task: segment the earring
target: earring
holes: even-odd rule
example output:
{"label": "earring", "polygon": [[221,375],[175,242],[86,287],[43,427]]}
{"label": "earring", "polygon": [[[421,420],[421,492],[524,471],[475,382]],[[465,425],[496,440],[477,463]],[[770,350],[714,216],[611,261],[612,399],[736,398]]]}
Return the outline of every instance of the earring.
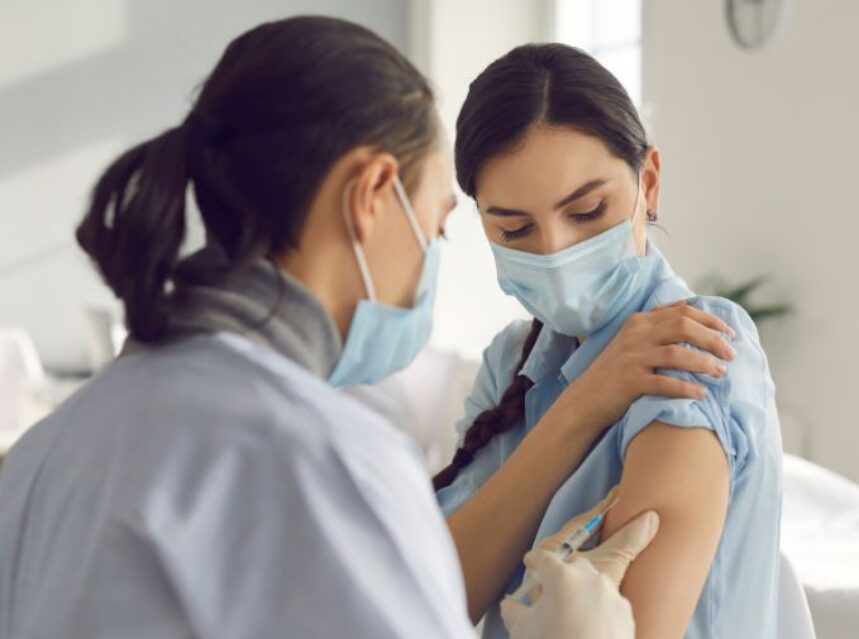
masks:
{"label": "earring", "polygon": [[652,223],[657,221],[658,220],[658,216],[656,211],[652,208],[647,210],[647,220]]}

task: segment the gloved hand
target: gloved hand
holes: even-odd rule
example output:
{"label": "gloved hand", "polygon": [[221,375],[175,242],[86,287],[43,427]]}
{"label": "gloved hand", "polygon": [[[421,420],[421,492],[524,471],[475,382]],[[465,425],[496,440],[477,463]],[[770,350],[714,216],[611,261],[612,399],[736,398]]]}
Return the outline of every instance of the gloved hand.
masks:
{"label": "gloved hand", "polygon": [[525,555],[524,562],[543,590],[532,605],[526,605],[508,596],[501,602],[501,615],[512,639],[634,639],[634,624],[630,605],[610,579],[596,571],[592,563],[585,556],[577,554],[568,562],[545,550],[537,549]]}
{"label": "gloved hand", "polygon": [[[598,572],[606,575],[619,588],[630,563],[649,545],[658,530],[659,522],[658,515],[654,512],[653,527],[651,531],[645,521],[640,521],[647,513],[643,514],[618,531],[608,540],[591,550],[578,553],[588,558]],[[570,534],[587,523],[599,513],[604,511],[616,498],[618,488],[614,487],[601,502],[588,511],[572,518],[564,525],[560,531],[542,540],[537,548],[553,551],[558,548]]]}
{"label": "gloved hand", "polygon": [[501,610],[502,617],[513,639],[627,639],[634,638],[634,624],[629,603],[620,595],[618,588],[631,561],[646,548],[655,535],[659,524],[658,514],[652,512],[644,513],[620,530],[603,544],[589,551],[575,553],[566,563],[552,552],[570,532],[588,521],[614,498],[614,490],[591,511],[570,520],[560,532],[544,540],[538,548],[525,556],[525,564],[540,586],[541,592],[530,605],[525,605],[509,596],[502,601]]}

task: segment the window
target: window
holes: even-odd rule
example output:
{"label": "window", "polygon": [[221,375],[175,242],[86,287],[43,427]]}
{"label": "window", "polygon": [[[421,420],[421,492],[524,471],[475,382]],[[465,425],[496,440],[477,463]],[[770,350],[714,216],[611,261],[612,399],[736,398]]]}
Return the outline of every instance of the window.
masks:
{"label": "window", "polygon": [[620,80],[636,105],[641,106],[641,0],[555,0],[555,40],[587,50]]}

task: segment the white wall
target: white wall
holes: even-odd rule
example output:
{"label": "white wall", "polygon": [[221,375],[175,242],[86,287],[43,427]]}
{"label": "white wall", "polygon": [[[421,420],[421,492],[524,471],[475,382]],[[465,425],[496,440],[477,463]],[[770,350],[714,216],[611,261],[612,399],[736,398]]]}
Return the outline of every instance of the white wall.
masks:
{"label": "white wall", "polygon": [[[742,53],[731,43],[724,23],[723,3],[706,0],[644,0],[644,97],[651,133],[663,152],[665,171],[661,218],[672,238],[660,241],[679,272],[691,281],[715,269],[734,280],[771,272],[770,297],[794,302],[798,312],[787,321],[761,327],[776,380],[786,430],[810,429],[806,455],[859,480],[859,435],[852,404],[858,381],[859,341],[852,338],[859,304],[853,246],[859,233],[859,205],[853,188],[859,144],[859,90],[851,64],[859,55],[852,25],[859,23],[859,5],[831,0],[798,0],[786,34],[763,54]],[[87,191],[97,173],[115,153],[179,120],[193,91],[231,37],[261,21],[301,12],[337,14],[366,24],[405,50],[432,79],[440,96],[443,119],[450,132],[471,79],[496,57],[517,44],[546,38],[551,0],[332,0],[246,1],[43,0],[0,4],[0,324],[19,324],[32,333],[42,356],[52,366],[75,367],[85,365],[82,318],[85,305],[110,303],[110,297],[71,242],[71,232],[84,207]],[[498,329],[524,312],[496,288],[493,262],[472,203],[464,199],[450,222],[436,313],[435,345],[476,357]],[[3,280],[3,265],[57,246],[59,253]]]}
{"label": "white wall", "polygon": [[[302,13],[337,15],[365,24],[404,50],[408,35],[408,3],[403,0],[38,0],[37,2],[0,2],[0,324],[20,325],[32,334],[40,353],[48,365],[66,368],[85,367],[83,307],[113,303],[111,297],[73,243],[72,232],[84,209],[88,191],[99,172],[119,151],[178,122],[187,110],[193,90],[214,65],[229,40],[260,22]],[[52,255],[11,276],[3,274],[4,266],[46,251]]]}
{"label": "white wall", "polygon": [[[412,51],[415,62],[432,81],[439,97],[442,119],[452,139],[454,134],[456,117],[467,93],[469,83],[491,62],[515,46],[529,42],[543,40],[548,32],[549,3],[542,0],[416,0],[412,16]],[[450,241],[445,244],[436,306],[433,345],[439,348],[452,350],[471,358],[478,358],[493,336],[513,319],[529,317],[517,302],[502,293],[496,283],[494,260],[484,235],[474,203],[459,191],[459,205],[450,218],[446,230]]]}
{"label": "white wall", "polygon": [[644,3],[644,101],[652,109],[651,132],[663,152],[664,185],[661,220],[671,233],[671,242],[663,242],[678,271],[692,281],[715,268],[735,281],[766,272],[773,275],[770,296],[794,303],[796,315],[780,324],[762,324],[762,333],[775,377],[785,430],[792,434],[805,427],[811,435],[806,452],[812,459],[859,480],[859,421],[855,402],[859,389],[859,353],[856,243],[859,238],[859,193],[856,188],[859,171],[859,83],[857,79],[859,4],[834,0],[798,0],[784,36],[761,53],[744,53],[731,43],[725,24],[723,3],[710,0],[661,0]]}
{"label": "white wall", "polygon": [[[444,122],[451,133],[469,82],[490,62],[516,44],[542,38],[547,31],[544,0],[371,0],[279,1],[125,0],[41,0],[37,3],[0,3],[0,324],[18,324],[31,333],[47,365],[63,368],[86,367],[84,308],[116,304],[72,240],[73,229],[82,214],[92,182],[109,160],[126,147],[178,121],[186,111],[194,87],[203,79],[230,38],[258,22],[303,12],[335,14],[367,24],[410,55],[431,78],[439,94]],[[448,228],[452,240],[445,248],[433,344],[477,358],[494,334],[515,317],[525,316],[518,304],[501,293],[495,283],[494,265],[473,204],[464,197]],[[3,274],[4,265],[48,253],[13,276]]]}

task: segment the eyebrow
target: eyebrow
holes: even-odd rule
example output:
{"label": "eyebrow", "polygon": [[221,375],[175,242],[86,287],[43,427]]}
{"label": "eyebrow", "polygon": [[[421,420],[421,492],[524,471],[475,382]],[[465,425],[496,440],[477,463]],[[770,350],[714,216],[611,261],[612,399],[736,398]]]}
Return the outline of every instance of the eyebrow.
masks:
{"label": "eyebrow", "polygon": [[[585,196],[595,189],[606,184],[608,180],[602,178],[589,181],[581,186],[555,204],[553,208],[558,209],[568,205],[577,200]],[[486,209],[485,213],[500,216],[521,216],[529,214],[526,211],[495,206],[492,206]]]}

